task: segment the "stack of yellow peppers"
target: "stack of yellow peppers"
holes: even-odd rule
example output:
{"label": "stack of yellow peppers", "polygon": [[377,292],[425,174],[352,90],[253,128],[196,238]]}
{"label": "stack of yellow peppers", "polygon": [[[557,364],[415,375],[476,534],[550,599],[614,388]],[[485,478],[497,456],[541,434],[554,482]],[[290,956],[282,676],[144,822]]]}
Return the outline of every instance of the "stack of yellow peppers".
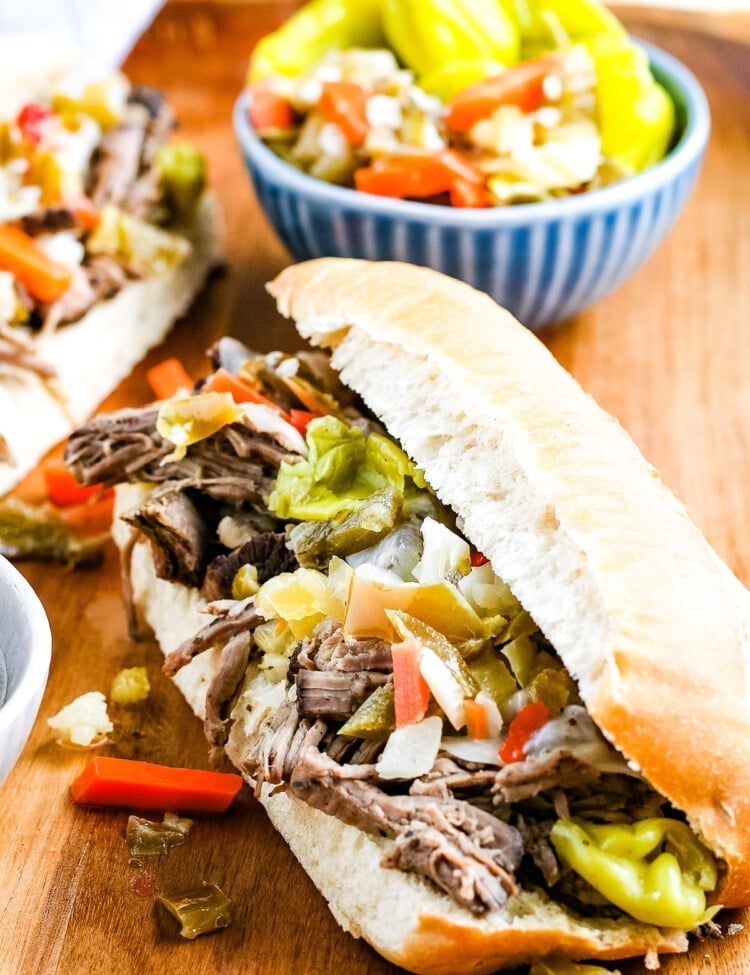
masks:
{"label": "stack of yellow peppers", "polygon": [[652,76],[645,52],[631,41],[618,19],[597,0],[311,0],[279,29],[261,40],[252,54],[249,76],[251,82],[272,74],[296,76],[313,66],[328,51],[356,47],[390,47],[405,66],[413,71],[420,86],[446,100],[475,81],[545,52],[572,44],[583,44],[593,59],[597,75],[598,117],[603,153],[627,173],[636,173],[659,160],[669,148],[676,118],[671,97]]}

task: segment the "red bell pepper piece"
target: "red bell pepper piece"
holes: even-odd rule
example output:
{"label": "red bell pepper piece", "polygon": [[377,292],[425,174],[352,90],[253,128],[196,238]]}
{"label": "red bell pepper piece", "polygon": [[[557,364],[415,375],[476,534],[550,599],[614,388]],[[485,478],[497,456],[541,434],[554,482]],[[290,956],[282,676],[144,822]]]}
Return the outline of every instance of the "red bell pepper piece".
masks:
{"label": "red bell pepper piece", "polygon": [[114,488],[108,488],[96,496],[92,496],[88,500],[62,507],[59,512],[60,516],[68,527],[74,529],[86,537],[109,532],[112,524],[114,511]]}
{"label": "red bell pepper piece", "polygon": [[559,59],[546,55],[509,68],[498,75],[482,79],[472,84],[449,100],[446,120],[449,128],[459,132],[467,132],[478,121],[489,116],[501,105],[515,105],[524,112],[533,112],[545,102],[544,81],[553,71],[559,68]]}
{"label": "red bell pepper piece", "polygon": [[77,804],[120,807],[179,812],[224,812],[239,793],[243,781],[241,776],[237,774],[171,767],[128,759],[100,756],[91,760],[70,786],[71,799]]}
{"label": "red bell pepper piece", "polygon": [[27,103],[20,111],[17,117],[16,122],[25,138],[34,145],[38,145],[41,140],[43,133],[44,123],[56,115],[49,107],[34,103]]}
{"label": "red bell pepper piece", "polygon": [[506,738],[499,751],[499,756],[506,765],[523,760],[525,746],[532,734],[544,725],[550,718],[549,708],[541,701],[535,701],[522,708],[511,722]]}
{"label": "red bell pepper piece", "polygon": [[307,427],[311,421],[320,417],[318,413],[305,410],[297,409],[292,408],[289,412],[289,423],[303,435],[305,434]]}
{"label": "red bell pepper piece", "polygon": [[425,714],[430,700],[430,690],[420,671],[420,657],[421,649],[416,640],[408,640],[404,642],[392,645],[393,678],[396,727],[399,728],[421,721]]}
{"label": "red bell pepper piece", "polygon": [[42,472],[48,498],[54,504],[59,507],[65,507],[80,504],[84,502],[101,491],[101,484],[86,486],[79,484],[60,458],[45,462]]}
{"label": "red bell pepper piece", "polygon": [[333,82],[323,82],[322,93],[317,107],[328,120],[338,125],[351,145],[360,145],[364,143],[370,127],[366,113],[368,92],[360,85],[348,80]]}

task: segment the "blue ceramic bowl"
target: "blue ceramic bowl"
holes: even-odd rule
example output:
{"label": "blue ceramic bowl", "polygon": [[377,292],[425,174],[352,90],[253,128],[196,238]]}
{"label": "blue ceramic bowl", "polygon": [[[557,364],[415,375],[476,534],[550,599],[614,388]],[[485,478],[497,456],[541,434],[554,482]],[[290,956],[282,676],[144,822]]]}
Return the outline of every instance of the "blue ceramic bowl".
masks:
{"label": "blue ceramic bowl", "polygon": [[684,65],[660,49],[644,44],[655,76],[670,93],[676,105],[677,135],[673,148],[662,161],[638,175],[608,187],[556,201],[474,210],[383,198],[326,183],[302,173],[275,155],[255,134],[247,118],[247,95],[241,95],[234,106],[234,127],[259,202],[282,241],[296,260],[325,256],[343,256],[379,260],[398,260],[428,266],[463,280],[489,294],[531,328],[567,319],[608,294],[645,262],[675,222],[697,177],[708,139],[711,122],[707,101],[698,81]]}
{"label": "blue ceramic bowl", "polygon": [[51,657],[51,633],[47,617],[40,601],[27,581],[6,559],[0,556],[0,784],[5,779],[22,751],[35,720],[46,685]]}

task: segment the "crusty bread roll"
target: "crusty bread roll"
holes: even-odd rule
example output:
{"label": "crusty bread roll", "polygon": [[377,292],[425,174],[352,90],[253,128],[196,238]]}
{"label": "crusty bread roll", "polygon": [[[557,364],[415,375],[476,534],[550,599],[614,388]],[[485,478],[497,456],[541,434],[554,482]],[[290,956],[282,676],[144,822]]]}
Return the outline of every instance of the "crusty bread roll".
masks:
{"label": "crusty bread roll", "polygon": [[[293,317],[302,336],[329,349],[344,382],[357,391],[423,471],[438,496],[458,514],[465,533],[512,588],[574,676],[592,718],[628,760],[679,809],[724,865],[714,900],[731,907],[750,900],[750,710],[748,698],[750,595],[714,552],[617,422],[594,404],[535,337],[485,295],[440,274],[405,265],[324,258],[286,269],[269,287],[283,314]],[[419,973],[490,972],[544,955],[609,959],[687,949],[686,935],[627,920],[582,919],[537,891],[513,895],[505,907],[477,919],[417,877],[381,867],[382,842],[283,793],[264,792],[261,801],[345,929],[364,938],[390,960]],[[130,570],[134,602],[167,653],[199,628],[201,601],[195,590],[156,578],[148,544],[141,540],[132,551]],[[219,659],[211,650],[180,671],[175,679],[196,713],[202,716],[206,688]],[[236,702],[227,754],[240,767],[251,717],[245,705],[254,682],[265,679],[251,668],[244,693]],[[140,487],[118,487],[118,511],[134,506]],[[130,529],[117,521],[114,535],[122,548],[129,544]]]}
{"label": "crusty bread roll", "polygon": [[54,365],[56,378],[47,382],[34,372],[0,364],[0,436],[7,446],[8,460],[0,460],[0,496],[8,492],[56,444],[82,423],[146,354],[163,340],[177,319],[187,311],[212,270],[220,262],[222,253],[220,209],[215,195],[204,193],[189,231],[185,231],[191,245],[190,253],[175,266],[162,274],[129,283],[110,300],[99,302],[81,319],[40,337],[34,345],[37,357]]}

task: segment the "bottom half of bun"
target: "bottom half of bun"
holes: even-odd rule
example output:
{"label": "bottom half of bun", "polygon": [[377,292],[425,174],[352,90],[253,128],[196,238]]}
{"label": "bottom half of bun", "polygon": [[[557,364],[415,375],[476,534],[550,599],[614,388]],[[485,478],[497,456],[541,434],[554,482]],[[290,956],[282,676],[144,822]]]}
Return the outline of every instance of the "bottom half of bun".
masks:
{"label": "bottom half of bun", "polygon": [[[488,973],[548,957],[574,959],[618,959],[646,955],[648,967],[657,964],[657,954],[687,951],[688,937],[682,932],[662,929],[628,920],[579,917],[539,891],[524,890],[510,898],[505,908],[477,918],[417,876],[381,866],[385,841],[344,823],[283,792],[270,793],[265,785],[260,799],[272,821],[325,899],[342,929],[365,940],[386,959],[408,970],[426,975],[454,975]],[[206,621],[202,600],[195,589],[157,579],[148,543],[139,541],[128,554],[129,589],[140,622],[149,625],[165,655],[194,634]],[[175,681],[197,716],[203,718],[206,690],[219,664],[219,652],[210,649],[177,673]],[[259,679],[250,668],[244,689],[234,703],[227,755],[239,769],[247,747],[247,691],[249,682]],[[122,549],[128,544],[129,528],[116,521],[115,538]],[[120,511],[130,504],[121,502],[129,491],[118,489]]]}
{"label": "bottom half of bun", "polygon": [[220,216],[217,199],[207,193],[198,209],[190,235],[192,249],[185,259],[163,274],[128,283],[114,298],[96,304],[80,321],[63,326],[40,343],[39,356],[54,366],[57,374],[54,382],[46,382],[33,372],[12,369],[0,374],[0,436],[4,441],[8,459],[0,461],[0,496],[6,493],[33,468],[45,453],[83,422],[146,354],[163,340],[174,323],[187,311],[212,270],[222,259]]}

